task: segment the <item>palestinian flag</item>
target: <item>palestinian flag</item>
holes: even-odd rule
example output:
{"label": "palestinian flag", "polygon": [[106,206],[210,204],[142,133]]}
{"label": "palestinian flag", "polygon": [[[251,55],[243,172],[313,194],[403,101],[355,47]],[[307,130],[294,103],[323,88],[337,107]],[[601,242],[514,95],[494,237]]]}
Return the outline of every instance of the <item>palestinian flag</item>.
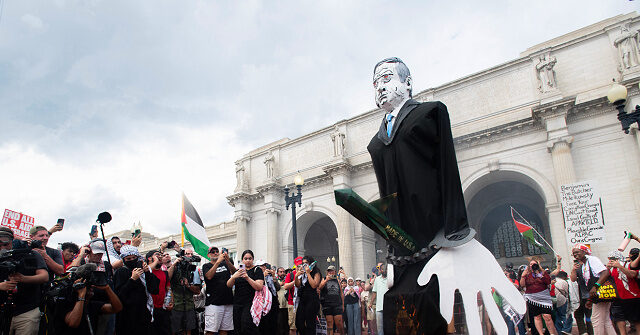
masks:
{"label": "palestinian flag", "polygon": [[[182,196],[182,214],[181,218],[182,234],[183,239],[186,238],[192,245],[196,253],[206,258],[208,257],[208,251],[210,246],[204,226],[200,217],[196,210],[183,193]],[[184,239],[183,244],[184,246]]]}
{"label": "palestinian flag", "polygon": [[514,215],[514,210],[511,206],[511,215],[515,225],[517,229],[520,233],[522,237],[529,241],[529,243],[542,249],[547,253],[551,253],[550,251],[535,239],[535,229],[531,226],[522,222],[517,220]]}

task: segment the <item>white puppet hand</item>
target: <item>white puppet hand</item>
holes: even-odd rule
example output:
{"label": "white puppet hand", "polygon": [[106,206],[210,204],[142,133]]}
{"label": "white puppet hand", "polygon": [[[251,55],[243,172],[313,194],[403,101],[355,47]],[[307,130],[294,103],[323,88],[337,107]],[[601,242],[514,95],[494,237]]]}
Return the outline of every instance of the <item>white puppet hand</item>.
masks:
{"label": "white puppet hand", "polygon": [[492,324],[499,335],[508,334],[507,327],[495,302],[492,297],[492,287],[512,306],[517,313],[524,314],[526,310],[526,304],[524,298],[508,279],[490,251],[489,251],[476,240],[472,240],[460,246],[451,248],[442,248],[424,267],[417,280],[418,284],[422,286],[427,284],[434,274],[438,277],[440,296],[440,313],[448,323],[452,320],[455,289],[458,289],[462,297],[464,306],[468,330],[470,334],[482,334],[482,329],[477,302],[477,293],[482,291],[482,300]]}

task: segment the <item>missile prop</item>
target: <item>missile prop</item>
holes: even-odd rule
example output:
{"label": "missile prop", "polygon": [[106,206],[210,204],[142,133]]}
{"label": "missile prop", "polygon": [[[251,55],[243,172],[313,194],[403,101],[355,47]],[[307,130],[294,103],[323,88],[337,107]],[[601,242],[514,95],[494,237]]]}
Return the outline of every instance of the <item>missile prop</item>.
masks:
{"label": "missile prop", "polygon": [[359,196],[356,192],[349,188],[345,189],[339,189],[334,191],[336,204],[342,207],[361,222],[381,236],[396,248],[408,249],[412,254],[418,250],[414,240],[405,232],[399,227],[391,222],[384,213],[389,206],[397,197],[396,192],[390,195],[369,203]]}

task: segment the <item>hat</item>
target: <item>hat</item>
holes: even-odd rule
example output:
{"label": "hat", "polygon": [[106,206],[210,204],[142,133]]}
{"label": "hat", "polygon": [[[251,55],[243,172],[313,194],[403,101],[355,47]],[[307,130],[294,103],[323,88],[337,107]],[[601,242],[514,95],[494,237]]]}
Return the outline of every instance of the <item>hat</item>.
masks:
{"label": "hat", "polygon": [[90,248],[92,253],[95,254],[102,254],[106,253],[104,242],[103,240],[93,240],[89,245]]}
{"label": "hat", "polygon": [[294,259],[294,263],[297,267],[298,266],[302,264],[303,257],[301,256],[299,256]]}
{"label": "hat", "polygon": [[126,244],[122,246],[120,253],[121,258],[125,258],[125,257],[133,255],[139,257],[141,257],[137,247],[130,245],[126,245]]}
{"label": "hat", "polygon": [[212,252],[214,249],[219,251],[219,248],[215,246],[213,246],[209,248],[208,253],[214,253]]}
{"label": "hat", "polygon": [[6,237],[12,239],[14,238],[14,234],[12,230],[10,228],[6,227],[0,227],[0,237]]}
{"label": "hat", "polygon": [[358,277],[354,280],[357,281],[361,281],[363,280],[359,277]]}
{"label": "hat", "polygon": [[332,265],[330,265],[329,267],[328,265],[327,271],[336,271],[336,267]]}
{"label": "hat", "polygon": [[265,261],[261,259],[257,260],[254,263],[255,266],[261,266],[266,264],[266,261]]}
{"label": "hat", "polygon": [[586,254],[591,255],[591,251],[589,247],[587,245],[583,244],[575,244],[573,247],[573,249],[579,249],[585,252]]}
{"label": "hat", "polygon": [[614,250],[609,253],[608,256],[609,259],[615,259],[619,261],[624,261],[625,257],[623,253],[622,252],[618,250]]}

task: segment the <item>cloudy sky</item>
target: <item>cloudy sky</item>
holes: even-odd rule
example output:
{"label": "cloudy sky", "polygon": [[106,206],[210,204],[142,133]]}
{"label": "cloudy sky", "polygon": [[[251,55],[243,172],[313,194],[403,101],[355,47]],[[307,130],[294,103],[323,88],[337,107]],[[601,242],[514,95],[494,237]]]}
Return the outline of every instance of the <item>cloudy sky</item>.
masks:
{"label": "cloudy sky", "polygon": [[636,11],[638,1],[616,0],[542,1],[204,1],[0,0],[0,210],[7,208],[34,216],[37,223],[52,227],[58,217],[67,219],[64,231],[53,236],[50,246],[68,240],[83,242],[99,211],[111,211],[115,220],[106,226],[106,234],[130,227],[133,222],[142,221],[143,229],[157,236],[179,232],[181,191],[186,193],[208,226],[233,218],[233,212],[225,198],[235,187],[234,161],[252,149],[285,137],[294,138],[373,108],[372,65],[388,56],[400,56],[412,70],[415,90],[420,91],[513,59],[528,47],[615,15]]}

